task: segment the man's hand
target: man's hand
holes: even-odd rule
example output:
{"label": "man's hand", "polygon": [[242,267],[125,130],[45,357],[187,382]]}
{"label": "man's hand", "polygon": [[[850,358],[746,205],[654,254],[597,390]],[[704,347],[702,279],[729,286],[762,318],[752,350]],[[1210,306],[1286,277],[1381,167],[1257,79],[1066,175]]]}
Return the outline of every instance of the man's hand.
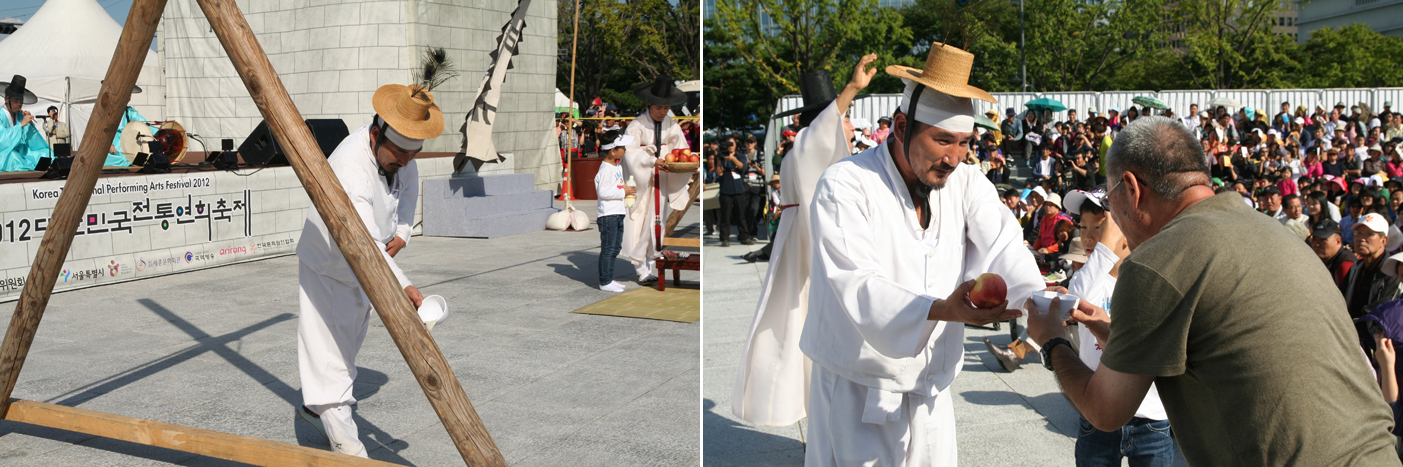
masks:
{"label": "man's hand", "polygon": [[406,245],[406,241],[397,236],[396,235],[386,246],[386,250],[388,254],[392,257],[396,256],[398,252],[402,250]]}
{"label": "man's hand", "polygon": [[1020,310],[1007,308],[1007,300],[994,308],[975,308],[968,300],[967,295],[974,286],[975,281],[967,281],[959,285],[946,300],[937,300],[932,306],[928,314],[928,320],[949,321],[982,326],[995,322],[1008,320],[1024,315]]}
{"label": "man's hand", "polygon": [[404,288],[407,295],[416,309],[416,310],[423,304],[424,297],[420,291],[415,287],[411,285]]}
{"label": "man's hand", "polygon": [[[1079,323],[1087,328],[1104,349],[1109,338],[1111,318],[1104,310],[1091,304],[1084,300],[1079,300],[1077,308],[1072,309],[1070,315],[1073,322]],[[1061,308],[1060,300],[1054,300],[1052,307],[1054,314]]]}
{"label": "man's hand", "polygon": [[29,111],[22,111],[23,118],[19,126],[29,125],[34,119],[32,115]]}
{"label": "man's hand", "polygon": [[[1060,299],[1053,299],[1049,312],[1044,313],[1036,307],[1031,298],[1024,303],[1024,308],[1027,312],[1027,332],[1030,339],[1037,345],[1041,345],[1054,338],[1065,336],[1065,322],[1059,319],[1061,306]],[[1066,289],[1061,287],[1050,287],[1044,290],[1062,293],[1067,293]]]}
{"label": "man's hand", "polygon": [[868,66],[877,59],[877,54],[867,54],[861,58],[854,70],[852,78],[842,91],[836,100],[837,110],[842,114],[846,113],[852,101],[861,90],[868,86],[872,78],[878,72],[875,67],[868,69]]}

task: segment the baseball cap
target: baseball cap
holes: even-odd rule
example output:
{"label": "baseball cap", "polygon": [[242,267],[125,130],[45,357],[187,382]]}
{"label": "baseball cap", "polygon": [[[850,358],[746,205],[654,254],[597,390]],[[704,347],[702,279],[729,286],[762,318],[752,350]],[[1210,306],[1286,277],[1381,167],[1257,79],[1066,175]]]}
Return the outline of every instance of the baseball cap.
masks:
{"label": "baseball cap", "polygon": [[782,136],[792,136],[796,135],[795,131],[789,130],[785,130],[782,132]]}
{"label": "baseball cap", "polygon": [[634,138],[632,135],[625,134],[618,137],[618,138],[611,142],[604,145],[600,148],[607,151],[617,147],[625,146],[633,142]]}
{"label": "baseball cap", "polygon": [[1381,215],[1377,213],[1369,213],[1362,217],[1352,228],[1356,230],[1361,226],[1365,227],[1377,233],[1386,234],[1389,232],[1389,226],[1387,220]]}
{"label": "baseball cap", "polygon": [[1103,209],[1106,209],[1104,204],[1105,192],[1099,189],[1090,192],[1079,190],[1074,190],[1068,193],[1065,200],[1066,201],[1065,210],[1074,215],[1080,215],[1080,209],[1086,200],[1090,200]]}
{"label": "baseball cap", "polygon": [[1312,228],[1312,236],[1323,239],[1328,238],[1333,235],[1341,235],[1342,231],[1338,223],[1332,220],[1327,218],[1316,223]]}
{"label": "baseball cap", "polygon": [[1258,191],[1258,196],[1266,195],[1271,194],[1280,195],[1281,193],[1278,187],[1274,185],[1270,185]]}

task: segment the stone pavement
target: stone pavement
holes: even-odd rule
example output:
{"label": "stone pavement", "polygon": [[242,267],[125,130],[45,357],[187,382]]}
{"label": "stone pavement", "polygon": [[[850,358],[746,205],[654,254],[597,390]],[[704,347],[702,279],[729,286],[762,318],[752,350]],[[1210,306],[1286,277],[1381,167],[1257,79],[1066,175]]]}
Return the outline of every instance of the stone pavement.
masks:
{"label": "stone pavement", "polygon": [[[432,333],[508,462],[515,466],[600,465],[699,465],[699,324],[576,314],[569,312],[613,295],[596,289],[599,231],[582,232],[538,232],[490,240],[414,237],[397,260],[422,293],[444,295],[451,309],[449,318]],[[54,294],[14,392],[16,397],[326,449],[325,439],[293,413],[300,400],[297,360],[297,257],[284,257]],[[356,420],[371,458],[406,465],[462,465],[462,460],[382,324],[375,316],[358,361]],[[210,466],[241,465],[222,460],[12,422],[0,422],[0,463],[5,465],[124,466],[171,465]],[[619,281],[635,289],[633,269],[621,259],[616,268]],[[14,302],[0,304],[5,326]],[[593,201],[577,204],[593,215]],[[700,281],[696,271],[683,280]]]}
{"label": "stone pavement", "polygon": [[[1006,373],[981,342],[987,336],[1000,345],[1012,341],[1007,324],[999,331],[965,326],[965,367],[953,384],[960,465],[978,466],[1074,465],[1073,449],[1078,430],[1078,413],[1062,394],[1050,372],[1043,368],[1039,357],[1031,353],[1019,371]],[[715,235],[704,237],[705,262],[703,361],[703,455],[706,466],[803,466],[802,436],[807,433],[806,420],[793,427],[755,427],[734,417],[731,411],[732,388],[744,343],[749,333],[768,263],[748,263],[739,257],[747,252],[765,246],[763,241],[751,246],[720,247]]]}

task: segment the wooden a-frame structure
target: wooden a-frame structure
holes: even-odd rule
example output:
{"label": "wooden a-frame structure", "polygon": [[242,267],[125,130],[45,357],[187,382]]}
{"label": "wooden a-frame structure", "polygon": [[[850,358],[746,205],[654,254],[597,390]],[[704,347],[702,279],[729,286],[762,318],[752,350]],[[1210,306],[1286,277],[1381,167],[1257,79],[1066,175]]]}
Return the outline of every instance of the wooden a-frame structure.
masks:
{"label": "wooden a-frame structure", "polygon": [[[307,465],[343,465],[388,466],[393,464],[305,447],[40,402],[10,398],[62,266],[102,168],[107,144],[114,136],[167,0],[134,0],[69,177],[51,217],[49,229],[42,240],[0,350],[0,418],[264,466]],[[279,144],[286,150],[293,169],[466,463],[471,466],[506,466],[505,461],[445,359],[375,245],[234,0],[196,0]]]}

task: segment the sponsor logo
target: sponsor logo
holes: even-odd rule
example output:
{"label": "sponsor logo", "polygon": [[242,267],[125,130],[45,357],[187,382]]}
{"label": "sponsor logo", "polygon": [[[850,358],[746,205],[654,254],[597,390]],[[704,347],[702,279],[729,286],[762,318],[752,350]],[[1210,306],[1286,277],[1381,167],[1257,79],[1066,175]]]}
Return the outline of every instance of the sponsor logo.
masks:
{"label": "sponsor logo", "polygon": [[138,260],[136,264],[136,268],[138,272],[140,272],[144,271],[146,267],[146,263],[144,259],[138,258]]}
{"label": "sponsor logo", "polygon": [[120,267],[120,266],[115,260],[111,260],[107,266],[108,272],[109,277],[117,277]]}
{"label": "sponsor logo", "polygon": [[189,263],[193,261],[194,256],[191,252],[187,251],[184,257],[186,262]]}
{"label": "sponsor logo", "polygon": [[70,271],[67,269],[63,269],[60,274],[63,278],[64,282],[68,281],[70,275]]}
{"label": "sponsor logo", "polygon": [[223,256],[228,255],[245,254],[249,253],[248,248],[244,246],[238,246],[236,247],[224,248],[220,250],[219,255]]}

